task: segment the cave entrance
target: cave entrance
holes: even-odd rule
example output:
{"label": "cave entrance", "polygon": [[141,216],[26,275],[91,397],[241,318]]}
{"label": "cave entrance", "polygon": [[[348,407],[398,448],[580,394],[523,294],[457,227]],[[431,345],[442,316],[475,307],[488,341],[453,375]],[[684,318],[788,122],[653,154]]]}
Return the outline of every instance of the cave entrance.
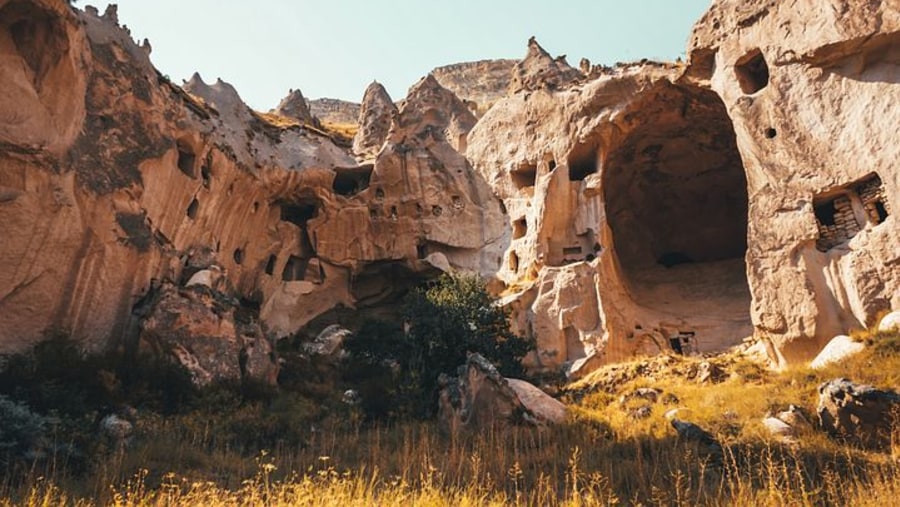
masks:
{"label": "cave entrance", "polygon": [[636,119],[634,127],[606,154],[603,175],[608,220],[613,234],[615,250],[627,284],[639,306],[687,319],[696,318],[736,320],[749,323],[750,295],[745,271],[748,201],[746,179],[732,124],[719,97],[710,90],[665,84],[639,98],[630,114]]}

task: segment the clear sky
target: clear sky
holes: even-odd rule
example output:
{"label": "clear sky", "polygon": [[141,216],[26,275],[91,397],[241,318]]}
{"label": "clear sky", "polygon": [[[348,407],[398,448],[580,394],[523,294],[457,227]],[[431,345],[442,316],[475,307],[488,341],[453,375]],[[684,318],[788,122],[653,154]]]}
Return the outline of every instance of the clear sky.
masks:
{"label": "clear sky", "polygon": [[[148,38],[153,48],[151,58],[158,69],[178,83],[198,70],[207,83],[220,78],[234,85],[248,105],[261,111],[274,107],[290,88],[300,88],[307,98],[332,97],[358,102],[372,79],[382,82],[396,101],[405,96],[408,87],[436,66],[479,59],[520,58],[525,55],[527,39],[533,35],[554,56],[565,54],[574,67],[583,56],[598,65],[645,58],[673,60],[684,53],[691,27],[710,4],[710,0],[456,0],[447,1],[397,0],[118,0],[120,23],[127,25],[136,39]],[[75,5],[93,4],[92,0],[84,0]],[[97,5],[102,13],[106,3]]]}

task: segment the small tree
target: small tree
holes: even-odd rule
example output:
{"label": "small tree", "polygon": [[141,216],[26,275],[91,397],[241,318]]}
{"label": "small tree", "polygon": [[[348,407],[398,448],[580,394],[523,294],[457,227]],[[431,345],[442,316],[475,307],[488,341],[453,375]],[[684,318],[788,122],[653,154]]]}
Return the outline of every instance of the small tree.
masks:
{"label": "small tree", "polygon": [[436,408],[437,380],[441,373],[453,374],[458,366],[464,363],[468,353],[479,353],[495,364],[502,374],[512,376],[523,374],[521,360],[534,346],[533,341],[518,336],[510,331],[507,314],[487,291],[485,281],[476,275],[460,274],[445,274],[428,286],[412,291],[403,302],[402,322],[367,321],[346,345],[357,365],[350,369],[358,374],[364,371],[363,366],[381,371],[380,378],[385,379],[384,370],[390,368],[393,382],[379,393],[373,392],[369,395],[384,398],[389,403],[376,405],[374,400],[369,401],[366,409],[381,414],[388,408],[415,415],[430,416]]}

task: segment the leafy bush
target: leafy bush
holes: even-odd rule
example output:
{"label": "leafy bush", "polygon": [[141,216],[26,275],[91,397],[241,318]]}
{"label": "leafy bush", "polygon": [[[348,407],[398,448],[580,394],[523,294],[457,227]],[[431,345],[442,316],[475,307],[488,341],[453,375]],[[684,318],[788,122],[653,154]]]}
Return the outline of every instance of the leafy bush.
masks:
{"label": "leafy bush", "polygon": [[40,413],[55,413],[67,418],[79,418],[123,403],[166,413],[185,409],[197,394],[187,372],[180,366],[170,361],[143,356],[127,357],[121,353],[97,354],[86,354],[64,334],[55,334],[26,353],[6,357],[4,366],[0,372],[0,393],[24,402]]}
{"label": "leafy bush", "polygon": [[499,371],[505,376],[522,376],[521,360],[534,346],[533,341],[518,336],[510,331],[507,314],[487,291],[485,281],[476,275],[445,274],[430,285],[412,291],[403,302],[403,322],[366,321],[355,335],[347,341],[346,346],[352,357],[348,380],[361,386],[364,409],[371,415],[399,415],[430,416],[436,408],[437,380],[441,373],[451,374],[466,360],[468,353],[479,353],[496,365]]}
{"label": "leafy bush", "polygon": [[33,412],[26,404],[14,401],[0,394],[0,463],[7,464],[16,459],[24,458],[29,459],[35,458],[46,446],[46,433],[53,422],[51,418]]}

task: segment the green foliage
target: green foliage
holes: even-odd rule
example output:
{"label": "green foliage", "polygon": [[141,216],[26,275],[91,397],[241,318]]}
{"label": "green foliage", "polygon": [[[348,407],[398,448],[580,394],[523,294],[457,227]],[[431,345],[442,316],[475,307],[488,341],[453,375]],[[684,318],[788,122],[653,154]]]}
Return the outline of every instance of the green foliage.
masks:
{"label": "green foliage", "polygon": [[0,463],[6,464],[18,458],[32,459],[47,446],[46,433],[54,421],[50,418],[33,412],[26,404],[11,400],[7,396],[0,395]]}
{"label": "green foliage", "polygon": [[71,418],[79,418],[116,405],[128,404],[166,413],[172,413],[185,407],[196,395],[189,373],[179,366],[169,361],[144,356],[129,358],[117,353],[103,354],[85,354],[63,334],[56,334],[34,347],[30,352],[5,358],[5,366],[0,373],[0,393],[25,402],[35,410],[42,413],[53,413]]}
{"label": "green foliage", "polygon": [[485,281],[476,275],[445,274],[430,285],[414,290],[407,296],[403,306],[403,323],[368,320],[346,344],[352,358],[347,380],[360,386],[364,410],[372,416],[397,415],[430,416],[436,408],[437,380],[441,373],[453,374],[459,365],[464,364],[469,353],[479,353],[496,365],[499,371],[505,376],[522,376],[521,360],[534,346],[533,341],[518,336],[510,331],[507,314],[487,291]]}

